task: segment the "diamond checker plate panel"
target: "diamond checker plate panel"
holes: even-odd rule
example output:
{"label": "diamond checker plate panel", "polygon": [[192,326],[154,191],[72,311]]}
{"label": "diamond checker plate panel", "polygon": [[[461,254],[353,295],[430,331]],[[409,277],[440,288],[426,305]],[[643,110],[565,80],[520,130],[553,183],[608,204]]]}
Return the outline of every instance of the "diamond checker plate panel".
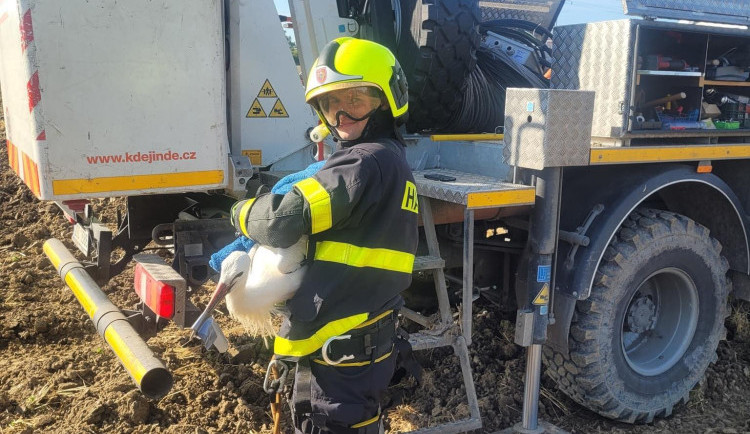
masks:
{"label": "diamond checker plate panel", "polygon": [[553,89],[527,89],[509,88],[506,93],[505,142],[511,153],[509,164],[532,169],[541,169],[548,167],[583,166],[588,165],[590,157],[591,129],[594,101],[594,92]]}
{"label": "diamond checker plate panel", "polygon": [[[505,182],[495,178],[447,169],[427,169],[412,172],[417,186],[418,194],[439,200],[460,204],[472,208],[481,208],[525,205],[534,203],[534,187]],[[444,182],[425,178],[424,174],[436,174],[456,177],[455,181]]]}
{"label": "diamond checker plate panel", "polygon": [[587,90],[596,92],[592,130],[591,135],[595,137],[605,137],[620,138],[627,130],[627,125],[631,87],[631,76],[634,60],[633,50],[634,44],[634,23],[630,20],[620,20],[558,27],[555,31],[555,44],[553,50],[553,73],[550,86],[555,89]]}

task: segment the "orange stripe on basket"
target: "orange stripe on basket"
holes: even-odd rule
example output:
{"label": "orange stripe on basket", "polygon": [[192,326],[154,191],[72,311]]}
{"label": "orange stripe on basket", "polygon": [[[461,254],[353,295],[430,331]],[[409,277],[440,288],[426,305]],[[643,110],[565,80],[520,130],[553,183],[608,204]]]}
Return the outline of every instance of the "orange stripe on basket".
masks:
{"label": "orange stripe on basket", "polygon": [[7,144],[9,160],[9,165],[16,174],[20,176],[18,164],[18,154],[17,149],[10,140],[7,140]]}
{"label": "orange stripe on basket", "polygon": [[18,149],[14,144],[14,167],[16,172],[19,176],[20,177],[22,176],[20,162],[19,158],[19,153]]}
{"label": "orange stripe on basket", "polygon": [[12,155],[9,156],[10,162],[14,172],[16,172],[16,175],[21,176],[21,166],[18,165],[18,148],[14,144],[9,142],[10,146]]}
{"label": "orange stripe on basket", "polygon": [[24,171],[24,181],[30,189],[34,195],[40,198],[40,188],[38,171],[38,167],[36,163],[26,154],[22,152],[23,163]]}
{"label": "orange stripe on basket", "polygon": [[14,160],[13,162],[16,173],[20,176],[22,175],[21,171],[18,148],[14,145],[13,146],[14,156]]}
{"label": "orange stripe on basket", "polygon": [[37,163],[31,160],[33,184],[32,182],[32,190],[37,198],[41,199],[40,179],[39,170]]}
{"label": "orange stripe on basket", "polygon": [[22,179],[28,186],[28,178],[29,180],[28,172],[29,174],[28,163],[29,159],[23,151],[21,151],[21,155],[22,173]]}

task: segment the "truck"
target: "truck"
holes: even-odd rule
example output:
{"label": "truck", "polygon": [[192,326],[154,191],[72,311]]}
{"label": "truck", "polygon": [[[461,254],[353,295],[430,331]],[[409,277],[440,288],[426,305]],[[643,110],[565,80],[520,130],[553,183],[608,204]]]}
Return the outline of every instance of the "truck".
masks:
{"label": "truck", "polygon": [[[619,422],[646,423],[669,415],[703,377],[725,332],[729,296],[750,302],[750,243],[748,239],[750,176],[749,5],[744,2],[623,0],[626,12],[641,18],[553,27],[564,1],[392,0],[289,0],[290,17],[280,17],[271,0],[66,1],[63,6],[37,0],[0,1],[0,73],[10,166],[39,200],[56,202],[69,220],[80,261],[58,239],[45,242],[45,253],[144,395],[158,400],[172,388],[172,375],[146,344],[170,323],[188,330],[202,312],[194,302],[195,290],[217,276],[208,264],[211,255],[236,238],[228,219],[229,207],[329,154],[336,144],[319,135],[314,114],[304,103],[302,81],[322,45],[338,36],[354,36],[377,40],[392,49],[403,65],[409,80],[410,118],[403,133],[419,196],[421,233],[413,290],[426,286],[434,293],[432,305],[404,307],[400,315],[414,328],[409,339],[415,351],[450,346],[459,360],[470,417],[419,432],[462,432],[482,428],[468,351],[472,342],[472,303],[479,293],[490,292],[516,314],[515,343],[527,348],[527,364],[522,421],[513,429],[526,433],[551,429],[537,419],[541,366],[565,394],[586,408]],[[134,289],[141,300],[133,309],[113,305],[99,285],[129,267],[135,268]],[[119,217],[116,231],[99,222],[90,201],[95,198],[126,196],[127,212]],[[201,336],[207,348],[228,348],[219,325],[210,321]],[[171,250],[171,261],[143,252],[151,244]],[[281,23],[294,29],[298,66]]]}

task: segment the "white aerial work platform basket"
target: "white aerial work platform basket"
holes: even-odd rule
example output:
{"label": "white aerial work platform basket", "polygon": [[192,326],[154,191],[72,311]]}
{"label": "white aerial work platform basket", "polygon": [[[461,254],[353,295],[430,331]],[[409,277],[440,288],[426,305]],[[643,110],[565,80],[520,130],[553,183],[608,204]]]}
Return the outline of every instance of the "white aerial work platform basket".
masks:
{"label": "white aerial work platform basket", "polygon": [[38,0],[0,0],[0,79],[7,132],[7,144],[10,164],[39,199],[54,200],[214,189],[227,186],[228,151],[224,43],[222,2],[218,0],[167,0],[156,2],[145,0],[67,0],[58,2]]}

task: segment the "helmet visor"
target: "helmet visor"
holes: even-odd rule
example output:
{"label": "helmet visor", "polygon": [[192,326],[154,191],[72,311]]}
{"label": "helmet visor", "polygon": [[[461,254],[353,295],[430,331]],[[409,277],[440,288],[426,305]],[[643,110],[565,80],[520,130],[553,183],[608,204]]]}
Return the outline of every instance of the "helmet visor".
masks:
{"label": "helmet visor", "polygon": [[372,115],[383,103],[380,90],[374,87],[368,86],[355,87],[335,90],[317,96],[314,101],[314,105],[321,114],[332,127],[339,127],[343,115],[354,121],[360,121],[365,119]]}

